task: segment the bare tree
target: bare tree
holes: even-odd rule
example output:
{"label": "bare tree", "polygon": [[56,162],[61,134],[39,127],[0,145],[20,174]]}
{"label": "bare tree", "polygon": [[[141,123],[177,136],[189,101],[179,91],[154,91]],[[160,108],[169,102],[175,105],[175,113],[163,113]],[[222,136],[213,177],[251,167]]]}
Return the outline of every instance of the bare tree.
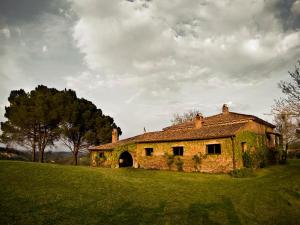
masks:
{"label": "bare tree", "polygon": [[276,126],[276,130],[280,133],[282,134],[283,138],[284,146],[286,150],[288,149],[288,145],[298,140],[297,132],[296,132],[298,124],[297,118],[292,115],[287,113],[288,112],[283,112],[283,113],[275,115],[275,117],[274,121]]}
{"label": "bare tree", "polygon": [[300,117],[300,66],[300,61],[298,61],[298,63],[295,67],[295,71],[293,72],[288,72],[290,76],[291,80],[292,81],[280,81],[279,86],[279,87],[285,95],[285,98],[282,98],[276,101],[275,107],[272,109],[278,112],[286,111],[295,116]]}
{"label": "bare tree", "polygon": [[173,119],[171,119],[172,124],[174,125],[182,123],[189,121],[192,121],[195,117],[197,114],[202,115],[202,114],[199,110],[195,109],[191,110],[190,110],[182,114],[176,113],[173,114]]}
{"label": "bare tree", "polygon": [[282,134],[284,147],[286,151],[288,146],[292,142],[299,140],[299,135],[297,135],[297,128],[300,124],[300,70],[299,65],[300,67],[300,61],[298,61],[294,72],[288,72],[290,77],[290,81],[280,81],[278,85],[279,87],[285,95],[285,97],[277,100],[275,100],[275,104],[272,108],[272,112],[275,118],[274,120],[277,126],[277,130]]}

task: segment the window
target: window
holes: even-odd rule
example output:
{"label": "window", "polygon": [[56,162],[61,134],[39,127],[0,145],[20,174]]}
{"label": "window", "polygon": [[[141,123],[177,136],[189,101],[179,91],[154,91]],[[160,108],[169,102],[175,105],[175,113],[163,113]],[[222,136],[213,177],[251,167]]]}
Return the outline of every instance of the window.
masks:
{"label": "window", "polygon": [[183,156],[183,147],[173,147],[173,155],[176,156]]}
{"label": "window", "polygon": [[207,154],[221,154],[221,144],[210,144],[208,145],[207,146]]}
{"label": "window", "polygon": [[104,152],[99,152],[99,156],[98,154],[99,158],[104,158]]}
{"label": "window", "polygon": [[243,142],[241,143],[242,149],[243,154],[246,150],[247,152],[247,143],[246,142]]}
{"label": "window", "polygon": [[152,156],[153,154],[153,148],[145,148],[146,157],[147,156]]}

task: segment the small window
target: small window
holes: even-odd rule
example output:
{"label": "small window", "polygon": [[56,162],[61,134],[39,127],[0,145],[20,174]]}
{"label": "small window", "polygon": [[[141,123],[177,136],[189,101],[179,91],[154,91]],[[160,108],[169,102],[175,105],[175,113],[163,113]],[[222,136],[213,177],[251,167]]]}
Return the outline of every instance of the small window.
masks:
{"label": "small window", "polygon": [[152,156],[153,154],[153,148],[145,148],[146,157],[147,156]]}
{"label": "small window", "polygon": [[221,144],[210,144],[208,145],[207,146],[207,154],[221,154]]}
{"label": "small window", "polygon": [[184,151],[183,147],[173,147],[173,155],[176,156],[183,156],[183,149]]}
{"label": "small window", "polygon": [[104,158],[104,152],[99,152],[99,156],[98,154],[99,158]]}

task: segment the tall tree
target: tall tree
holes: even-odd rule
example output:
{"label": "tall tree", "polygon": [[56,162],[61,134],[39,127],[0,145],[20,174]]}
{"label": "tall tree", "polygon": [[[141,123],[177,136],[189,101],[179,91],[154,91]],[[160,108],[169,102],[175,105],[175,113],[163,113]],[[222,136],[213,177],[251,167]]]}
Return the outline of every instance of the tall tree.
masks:
{"label": "tall tree", "polygon": [[278,85],[284,94],[284,98],[279,99],[275,100],[275,104],[272,108],[272,111],[275,116],[275,122],[277,125],[277,129],[282,133],[283,139],[284,148],[287,149],[288,144],[294,141],[298,138],[296,130],[297,126],[299,127],[300,123],[300,70],[299,65],[300,67],[300,61],[297,62],[299,63],[295,66],[295,70],[292,72],[289,71],[288,73],[290,77],[290,81],[281,81]]}
{"label": "tall tree", "polygon": [[10,95],[8,99],[10,105],[5,108],[5,116],[8,120],[5,122],[1,122],[1,127],[2,133],[1,138],[2,142],[9,144],[10,143],[16,143],[19,145],[31,150],[32,154],[32,161],[35,161],[36,151],[37,129],[36,119],[33,105],[29,94],[22,89],[19,90],[11,91]]}
{"label": "tall tree", "polygon": [[23,89],[13,91],[12,90],[8,99],[10,105],[5,108],[5,116],[8,121],[1,123],[1,128],[3,132],[2,139],[7,142],[13,142],[26,147],[30,146],[32,151],[32,160],[35,161],[35,154],[36,148],[38,148],[39,154],[39,162],[44,162],[44,152],[46,147],[55,143],[53,142],[59,138],[59,133],[58,126],[61,119],[61,109],[62,111],[61,97],[58,90],[54,89],[50,89],[45,86],[40,85],[34,90],[27,94]]}
{"label": "tall tree", "polygon": [[285,149],[288,149],[288,146],[292,143],[294,143],[298,139],[296,130],[297,128],[297,122],[296,118],[284,112],[281,114],[279,114],[275,115],[275,117],[274,121],[276,126],[276,130],[283,135],[284,143],[283,142]]}
{"label": "tall tree", "polygon": [[112,128],[117,126],[113,123],[113,119],[107,116],[103,115],[101,110],[96,107],[93,103],[85,99],[77,99],[75,92],[69,90],[65,92],[65,106],[63,119],[61,123],[60,128],[62,133],[61,140],[72,153],[73,155],[73,162],[76,166],[78,163],[78,155],[80,151],[87,149],[88,146],[92,144],[107,143],[107,136],[110,136],[111,140],[111,134]]}
{"label": "tall tree", "polygon": [[119,134],[121,134],[121,130],[114,122],[113,118],[102,114],[102,111],[95,106],[92,102],[84,99],[78,99],[75,92],[71,90],[66,90],[61,91],[41,85],[28,93],[23,90],[12,91],[8,99],[10,104],[6,109],[5,117],[8,118],[6,122],[1,123],[1,128],[3,132],[1,136],[2,142],[11,143],[16,143],[23,146],[28,147],[32,150],[32,160],[35,161],[35,152],[38,148],[39,162],[44,162],[44,153],[47,146],[50,146],[60,139],[72,151],[74,159],[74,164],[77,164],[78,153],[83,149],[86,149],[89,144],[100,144],[110,142],[111,138],[111,133],[113,128],[118,128]]}
{"label": "tall tree", "polygon": [[300,117],[300,61],[297,62],[299,63],[295,66],[295,70],[292,72],[289,71],[290,81],[280,81],[279,86],[279,87],[282,91],[284,93],[285,97],[278,100],[277,100],[275,105],[272,110],[279,111],[288,111],[289,114],[294,114],[294,116]]}
{"label": "tall tree", "polygon": [[59,124],[62,119],[63,101],[62,96],[58,90],[54,88],[49,88],[40,84],[36,89],[30,92],[30,97],[34,105],[34,112],[36,121],[37,139],[37,145],[39,153],[39,162],[44,162],[44,153],[47,146],[54,145],[54,142],[59,139],[60,135]]}

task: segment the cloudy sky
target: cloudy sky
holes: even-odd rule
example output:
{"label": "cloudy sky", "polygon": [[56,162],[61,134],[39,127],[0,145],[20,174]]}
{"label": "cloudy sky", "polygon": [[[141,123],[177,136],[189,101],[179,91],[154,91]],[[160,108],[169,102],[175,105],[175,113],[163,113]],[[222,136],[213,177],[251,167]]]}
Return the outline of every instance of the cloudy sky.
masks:
{"label": "cloudy sky", "polygon": [[223,103],[228,103],[232,111],[253,114],[271,121],[271,117],[263,114],[269,112],[275,98],[281,97],[281,93],[277,86],[278,81],[288,79],[287,71],[292,70],[300,56],[300,0],[191,0],[187,1],[145,0],[20,0],[0,0],[0,120],[4,120],[4,110],[10,90],[23,88],[28,91],[41,84],[60,89],[67,88],[74,89],[78,95],[92,101],[107,114],[112,115],[123,131],[123,138],[143,132],[144,126],[149,131],[158,130],[170,124],[170,120],[175,112],[181,113],[190,109],[198,109],[206,116],[220,112]]}

